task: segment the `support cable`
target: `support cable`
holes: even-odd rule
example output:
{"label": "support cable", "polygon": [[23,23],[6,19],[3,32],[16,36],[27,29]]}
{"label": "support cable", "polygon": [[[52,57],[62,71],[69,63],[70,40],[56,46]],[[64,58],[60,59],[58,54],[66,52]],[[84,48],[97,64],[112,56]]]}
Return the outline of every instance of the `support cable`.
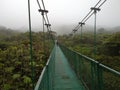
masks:
{"label": "support cable", "polygon": [[[94,13],[92,10],[89,11],[88,14],[82,19],[81,22],[85,23]],[[105,0],[102,2],[102,0],[99,0],[96,5],[93,7],[96,8],[98,6],[99,9],[108,0]],[[80,27],[77,28],[77,31]],[[76,27],[75,28],[76,29]],[[102,2],[102,3],[101,2]],[[101,3],[101,4],[100,3]],[[100,4],[100,5],[99,4]],[[79,25],[78,25],[79,26]]]}
{"label": "support cable", "polygon": [[28,0],[28,11],[29,23],[29,33],[30,45],[30,59],[31,65],[30,63],[31,67],[32,77],[32,86],[33,90],[34,90],[34,83],[35,85],[34,80],[34,69],[33,60],[32,47],[32,38],[31,25],[31,18],[30,5],[30,0]]}
{"label": "support cable", "polygon": [[[48,24],[48,26],[46,26],[49,33],[50,33],[51,29],[51,27],[49,26],[51,26],[49,22],[48,16],[47,15],[47,11],[45,14],[46,18],[44,17],[45,24]],[[39,0],[37,0],[38,5],[40,9],[39,8],[39,12],[42,10],[40,5]],[[41,0],[42,1],[43,9],[44,10],[46,11],[45,4],[44,6],[44,2],[45,1]]]}
{"label": "support cable", "polygon": [[43,14],[42,15],[43,27],[43,43],[44,53],[45,55],[45,34],[44,21],[44,12],[42,12]]}
{"label": "support cable", "polygon": [[[51,25],[49,21],[49,19],[47,13],[45,13],[46,19],[47,19],[47,23],[46,24],[48,23],[47,29],[49,33],[51,30],[51,26],[50,28]],[[46,10],[45,5],[43,0],[41,0],[43,5],[44,10]],[[53,37],[50,32],[50,35],[53,41],[54,41]]]}
{"label": "support cable", "polygon": [[81,46],[80,44],[81,48],[81,54],[82,52],[82,37],[83,25],[85,25],[85,23],[79,22],[79,24],[81,28],[81,33],[80,37],[81,41]]}
{"label": "support cable", "polygon": [[[91,9],[88,14],[83,18],[81,22],[83,22],[89,15],[92,11]],[[95,6],[94,5],[94,9],[101,1],[102,0],[99,0]]]}
{"label": "support cable", "polygon": [[96,53],[97,49],[96,42],[96,17],[97,11],[101,11],[100,10],[99,8],[95,8],[93,7],[90,9],[94,11],[95,18],[94,21],[95,19],[94,24],[94,58],[96,58]]}
{"label": "support cable", "polygon": [[104,0],[103,3],[100,4],[98,8],[99,8],[108,0]]}
{"label": "support cable", "polygon": [[48,13],[48,10],[45,10],[39,9],[39,12],[41,12],[43,23],[43,41],[44,53],[45,55],[45,30],[44,26],[46,21],[44,15],[44,13]]}
{"label": "support cable", "polygon": [[84,21],[84,23],[95,13],[93,12],[88,16],[90,17],[87,17]]}
{"label": "support cable", "polygon": [[[45,1],[41,0],[43,5],[44,10],[46,10],[44,3],[44,2]],[[46,15],[46,19],[47,17],[48,24],[50,24],[49,21],[47,14]]]}
{"label": "support cable", "polygon": [[[81,22],[84,22],[85,23],[94,14],[94,12],[92,12],[93,10],[90,11],[83,19]],[[93,8],[100,8],[107,0],[104,0],[100,5],[99,4],[101,2],[101,0],[98,1],[98,3]],[[98,5],[99,5],[99,6]],[[97,7],[98,6],[98,7]]]}
{"label": "support cable", "polygon": [[[42,4],[44,9],[42,9],[39,0],[37,0],[37,2],[40,9],[38,10],[40,12],[42,10],[46,11],[46,9],[45,9],[44,1],[43,0],[41,0],[42,1]],[[45,14],[46,15],[46,18],[44,16],[45,24],[47,24],[48,23],[49,24],[49,20],[47,15],[47,12]],[[47,20],[46,20],[47,19]]]}
{"label": "support cable", "polygon": [[39,0],[37,0],[38,5],[41,10],[41,4],[40,6]]}

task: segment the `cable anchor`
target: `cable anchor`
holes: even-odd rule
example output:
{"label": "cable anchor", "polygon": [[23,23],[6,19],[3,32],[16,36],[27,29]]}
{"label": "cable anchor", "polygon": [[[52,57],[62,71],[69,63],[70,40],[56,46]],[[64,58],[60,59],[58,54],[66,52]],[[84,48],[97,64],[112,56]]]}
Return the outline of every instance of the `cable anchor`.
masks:
{"label": "cable anchor", "polygon": [[48,27],[50,27],[52,25],[50,24],[44,24]]}
{"label": "cable anchor", "polygon": [[75,29],[73,29],[74,34],[77,30]]}
{"label": "cable anchor", "polygon": [[99,8],[91,7],[91,10],[94,10],[94,13],[98,13],[96,12],[102,10]]}
{"label": "cable anchor", "polygon": [[44,13],[48,13],[48,10],[39,9],[38,11],[41,12],[41,15],[44,15]]}
{"label": "cable anchor", "polygon": [[81,27],[86,24],[82,22],[79,22],[79,23]]}

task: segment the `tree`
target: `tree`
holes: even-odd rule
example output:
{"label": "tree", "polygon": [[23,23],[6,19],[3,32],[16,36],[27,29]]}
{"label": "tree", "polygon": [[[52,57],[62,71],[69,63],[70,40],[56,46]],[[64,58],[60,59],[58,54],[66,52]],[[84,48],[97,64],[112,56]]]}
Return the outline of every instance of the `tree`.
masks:
{"label": "tree", "polygon": [[118,32],[114,34],[110,37],[103,43],[104,49],[105,50],[104,53],[108,55],[115,56],[119,56],[120,54],[120,32]]}

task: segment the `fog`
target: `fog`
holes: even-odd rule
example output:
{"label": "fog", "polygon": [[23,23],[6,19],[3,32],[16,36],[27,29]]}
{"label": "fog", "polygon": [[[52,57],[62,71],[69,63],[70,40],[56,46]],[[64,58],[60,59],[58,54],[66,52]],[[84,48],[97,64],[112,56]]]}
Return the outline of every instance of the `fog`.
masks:
{"label": "fog", "polygon": [[[50,22],[52,26],[52,30],[59,31],[57,30],[61,30],[57,28],[63,27],[66,28],[66,26],[69,27],[69,26],[72,27],[71,30],[77,25],[90,10],[90,8],[94,6],[99,0],[44,0],[46,8],[49,11],[48,16],[50,20]],[[0,25],[10,28],[18,30],[24,30],[28,29],[28,10],[27,1],[29,0],[0,0]],[[120,26],[120,4],[120,0],[107,0],[107,2],[101,7],[101,11],[97,13],[97,26],[102,27],[115,27]],[[32,25],[32,29],[33,31],[37,30],[41,30],[42,22],[42,17],[40,13],[38,11],[39,8],[38,7],[36,0],[30,0],[31,2],[31,9]],[[93,15],[87,22],[86,24],[92,26],[93,24],[93,19],[94,21]]]}

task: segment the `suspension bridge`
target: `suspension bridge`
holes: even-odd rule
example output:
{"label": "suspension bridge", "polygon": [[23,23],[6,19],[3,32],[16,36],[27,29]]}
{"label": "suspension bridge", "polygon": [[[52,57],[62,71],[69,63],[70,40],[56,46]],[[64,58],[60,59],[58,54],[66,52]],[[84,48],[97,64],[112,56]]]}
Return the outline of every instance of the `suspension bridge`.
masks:
{"label": "suspension bridge", "polygon": [[[32,42],[31,23],[30,2],[30,0],[28,0],[28,12],[29,22],[30,40],[30,60],[32,64],[31,63],[32,80],[33,90],[120,90],[120,72],[117,71],[104,65],[93,59],[86,56],[81,53],[76,53],[78,52],[73,51],[66,47],[60,44],[58,45],[56,41],[52,36],[50,32],[51,30],[51,25],[49,21],[48,14],[47,16],[48,11],[45,7],[44,1],[42,0],[41,1],[43,8],[42,8],[40,3],[39,0],[37,0],[38,6],[39,6],[39,10],[38,10],[41,14],[42,15],[43,27],[43,33],[45,33],[44,26],[46,25],[48,31],[50,36],[54,42],[54,46],[52,50],[48,60],[46,64],[43,69],[41,74],[36,85],[35,86],[34,77],[34,72],[32,54]],[[81,20],[72,32],[73,33],[75,33],[80,27],[81,29],[81,39],[82,37],[82,28],[90,17],[93,15],[95,16],[94,20],[94,57],[96,57],[96,16],[98,11],[100,11],[100,7],[108,0],[99,0],[95,6],[91,8],[90,12]],[[111,79],[113,78],[114,78],[114,82],[109,82],[107,81]],[[45,47],[45,42],[43,42],[44,44]],[[112,83],[116,83],[117,84],[112,84]]]}

